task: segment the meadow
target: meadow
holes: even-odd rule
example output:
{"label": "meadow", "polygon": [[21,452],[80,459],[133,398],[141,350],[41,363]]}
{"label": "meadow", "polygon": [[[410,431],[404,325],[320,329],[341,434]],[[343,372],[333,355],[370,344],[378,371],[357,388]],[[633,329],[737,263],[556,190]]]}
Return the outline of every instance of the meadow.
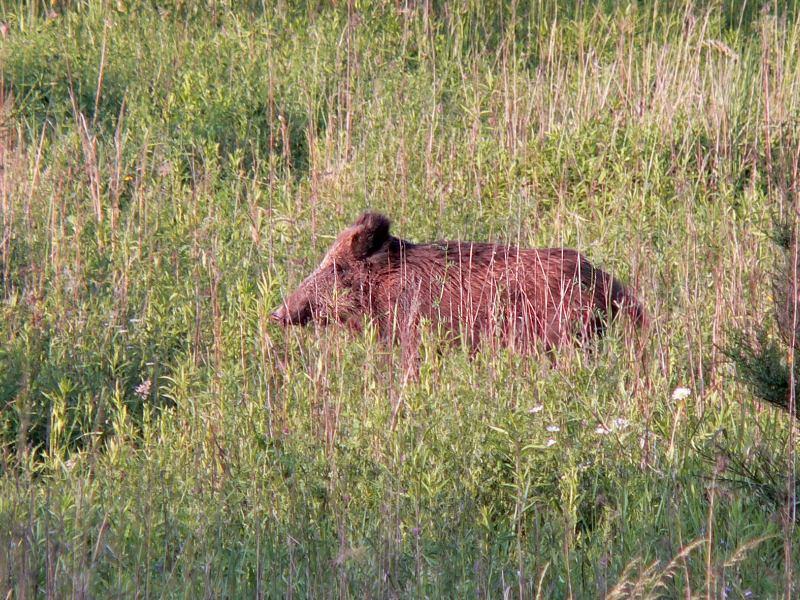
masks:
{"label": "meadow", "polygon": [[[794,598],[800,591],[795,418],[758,400],[729,356],[737,340],[779,340],[775,322],[776,222],[796,228],[800,181],[800,17],[797,2],[709,1],[576,2],[292,1],[0,0],[0,597],[7,598],[334,598]],[[554,361],[488,346],[475,355],[427,330],[418,379],[404,381],[398,349],[385,346],[371,327],[357,335],[337,327],[280,329],[268,317],[284,296],[315,267],[336,234],[368,207],[390,215],[395,232],[411,240],[458,239],[504,241],[528,247],[573,246],[636,290],[652,321],[639,348],[622,323],[589,350],[565,349]],[[775,356],[776,369],[792,369],[793,353]]]}

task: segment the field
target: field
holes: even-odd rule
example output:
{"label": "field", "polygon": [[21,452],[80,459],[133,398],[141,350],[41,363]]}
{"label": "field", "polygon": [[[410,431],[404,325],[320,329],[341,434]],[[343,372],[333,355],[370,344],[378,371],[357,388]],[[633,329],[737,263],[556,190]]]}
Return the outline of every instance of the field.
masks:
{"label": "field", "polygon": [[[800,536],[796,523],[796,420],[757,399],[730,355],[737,344],[778,345],[773,282],[782,262],[776,222],[796,229],[800,188],[800,17],[796,2],[518,2],[342,1],[212,2],[0,0],[0,598],[225,597],[793,598],[800,594]],[[404,381],[399,349],[385,346],[370,326],[360,335],[336,327],[280,329],[268,315],[319,261],[336,234],[367,208],[390,215],[395,233],[411,240],[457,239],[505,241],[528,247],[573,246],[636,290],[653,322],[638,342],[622,322],[590,349],[565,349],[553,360],[486,346],[475,356],[426,329],[419,378]],[[774,369],[788,373],[795,355],[776,351]]]}

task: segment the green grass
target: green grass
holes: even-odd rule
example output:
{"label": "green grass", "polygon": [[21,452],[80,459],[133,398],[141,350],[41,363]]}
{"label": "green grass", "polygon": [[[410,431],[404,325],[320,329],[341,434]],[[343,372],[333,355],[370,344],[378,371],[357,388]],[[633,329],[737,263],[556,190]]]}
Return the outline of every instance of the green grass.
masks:
{"label": "green grass", "polygon": [[[724,350],[736,332],[765,330],[774,338],[771,273],[777,261],[770,240],[775,216],[793,214],[800,182],[800,20],[797,3],[513,3],[309,2],[247,3],[62,2],[0,1],[0,20],[9,26],[0,48],[0,589],[1,597],[622,597],[791,598],[800,588],[800,538],[789,511],[794,500],[795,426],[785,413],[763,406],[739,383]],[[454,238],[575,247],[637,289],[653,321],[640,358],[620,326],[591,352],[565,351],[555,363],[486,348],[474,358],[427,335],[419,380],[404,385],[398,349],[385,348],[370,329],[358,336],[335,329],[280,330],[268,314],[317,262],[334,235],[367,207],[389,214],[399,235],[417,241]],[[692,389],[688,399],[671,399],[679,385]]]}

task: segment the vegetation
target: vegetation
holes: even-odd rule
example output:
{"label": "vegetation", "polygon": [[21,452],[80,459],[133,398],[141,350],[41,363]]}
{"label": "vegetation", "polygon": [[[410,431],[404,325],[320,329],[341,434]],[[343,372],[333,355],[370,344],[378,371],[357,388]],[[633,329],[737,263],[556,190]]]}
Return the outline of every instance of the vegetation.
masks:
{"label": "vegetation", "polygon": [[[0,594],[4,597],[621,597],[792,598],[800,586],[800,539],[796,524],[796,419],[759,401],[758,380],[778,386],[778,404],[791,388],[792,353],[775,318],[773,274],[797,272],[770,243],[776,218],[795,233],[800,174],[800,20],[797,3],[643,1],[634,4],[571,2],[213,2],[0,0]],[[468,349],[444,347],[434,330],[426,335],[419,381],[403,383],[398,349],[384,348],[370,328],[358,336],[336,328],[279,330],[268,319],[281,297],[314,267],[333,236],[367,207],[384,211],[408,239],[457,238],[574,247],[636,288],[652,319],[641,354],[622,325],[589,352],[566,350],[553,362],[487,348],[471,358]]]}

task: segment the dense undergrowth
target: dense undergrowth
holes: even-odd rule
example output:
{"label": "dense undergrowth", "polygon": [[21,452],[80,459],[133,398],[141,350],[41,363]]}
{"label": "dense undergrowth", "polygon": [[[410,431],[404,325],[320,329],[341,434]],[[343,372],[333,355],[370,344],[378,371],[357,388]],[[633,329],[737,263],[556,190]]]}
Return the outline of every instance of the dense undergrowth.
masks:
{"label": "dense undergrowth", "polygon": [[[763,406],[739,381],[725,349],[740,336],[777,340],[773,316],[773,220],[792,220],[800,178],[800,24],[794,2],[507,3],[368,2],[28,2],[0,1],[0,445],[0,591],[3,597],[257,597],[795,597],[800,540],[794,523],[796,426],[784,412]],[[334,235],[367,207],[390,214],[397,232],[410,239],[506,240],[526,246],[573,246],[636,288],[653,321],[640,354],[620,326],[591,352],[565,351],[554,363],[487,347],[474,358],[427,335],[419,381],[403,383],[397,350],[383,347],[372,331],[278,330],[268,314],[317,261]]]}

